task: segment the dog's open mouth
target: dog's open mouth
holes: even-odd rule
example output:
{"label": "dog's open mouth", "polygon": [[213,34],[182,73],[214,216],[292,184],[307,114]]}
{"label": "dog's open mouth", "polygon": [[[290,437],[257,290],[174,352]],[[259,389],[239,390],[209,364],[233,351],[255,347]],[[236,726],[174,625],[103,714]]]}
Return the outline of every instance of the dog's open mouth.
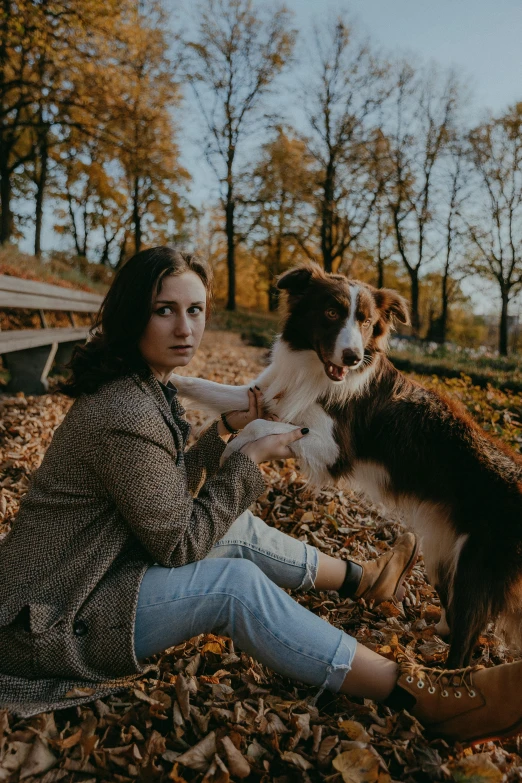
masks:
{"label": "dog's open mouth", "polygon": [[332,380],[338,382],[344,380],[348,372],[349,367],[345,366],[339,366],[329,361],[323,360],[325,371],[328,377]]}

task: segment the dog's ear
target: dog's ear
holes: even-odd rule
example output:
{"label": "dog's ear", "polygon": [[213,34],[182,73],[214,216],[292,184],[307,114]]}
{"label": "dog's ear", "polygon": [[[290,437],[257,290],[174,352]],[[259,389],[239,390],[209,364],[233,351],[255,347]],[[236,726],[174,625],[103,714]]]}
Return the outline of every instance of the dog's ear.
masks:
{"label": "dog's ear", "polygon": [[295,267],[282,274],[278,279],[276,284],[278,289],[287,291],[292,296],[299,296],[304,294],[313,276],[321,276],[322,270],[317,265],[308,264],[305,266],[301,266]]}
{"label": "dog's ear", "polygon": [[393,290],[384,288],[374,290],[374,297],[378,308],[382,313],[386,321],[390,324],[395,319],[406,325],[410,324],[409,307],[405,298]]}

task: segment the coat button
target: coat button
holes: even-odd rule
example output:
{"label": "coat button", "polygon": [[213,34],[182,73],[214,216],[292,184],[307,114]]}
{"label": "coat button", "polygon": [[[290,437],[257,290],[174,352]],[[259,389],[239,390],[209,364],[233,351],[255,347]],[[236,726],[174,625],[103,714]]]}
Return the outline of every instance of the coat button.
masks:
{"label": "coat button", "polygon": [[88,631],[88,627],[86,622],[82,620],[76,620],[73,625],[73,631],[75,635],[80,636],[84,636]]}

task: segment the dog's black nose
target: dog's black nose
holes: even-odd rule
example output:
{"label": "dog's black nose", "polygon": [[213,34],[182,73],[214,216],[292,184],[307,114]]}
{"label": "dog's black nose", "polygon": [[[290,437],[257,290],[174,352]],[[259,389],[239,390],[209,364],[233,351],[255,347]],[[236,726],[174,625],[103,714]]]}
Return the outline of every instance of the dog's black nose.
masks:
{"label": "dog's black nose", "polygon": [[345,366],[352,367],[360,362],[361,358],[354,350],[350,349],[345,349],[343,352],[343,363]]}

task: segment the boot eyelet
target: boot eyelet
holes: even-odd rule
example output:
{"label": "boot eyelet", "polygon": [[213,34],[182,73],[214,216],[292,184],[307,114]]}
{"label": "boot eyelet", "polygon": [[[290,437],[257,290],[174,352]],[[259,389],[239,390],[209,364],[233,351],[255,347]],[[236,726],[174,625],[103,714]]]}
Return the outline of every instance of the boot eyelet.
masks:
{"label": "boot eyelet", "polygon": [[411,684],[413,682],[414,678],[411,676],[407,676],[406,678],[406,682]]}
{"label": "boot eyelet", "polygon": [[475,698],[476,696],[476,692],[474,690],[470,690],[472,691],[469,691],[469,695],[471,698]]}
{"label": "boot eyelet", "polygon": [[431,686],[428,688],[428,692],[431,694],[434,694],[436,691],[435,687]]}
{"label": "boot eyelet", "polygon": [[460,691],[455,691],[454,694],[455,698],[461,698],[462,694]]}
{"label": "boot eyelet", "polygon": [[441,693],[441,696],[445,698],[449,696],[449,694],[447,690],[443,690]]}
{"label": "boot eyelet", "polygon": [[417,687],[420,689],[423,689],[424,687],[424,682],[423,680],[419,680],[417,683]]}

